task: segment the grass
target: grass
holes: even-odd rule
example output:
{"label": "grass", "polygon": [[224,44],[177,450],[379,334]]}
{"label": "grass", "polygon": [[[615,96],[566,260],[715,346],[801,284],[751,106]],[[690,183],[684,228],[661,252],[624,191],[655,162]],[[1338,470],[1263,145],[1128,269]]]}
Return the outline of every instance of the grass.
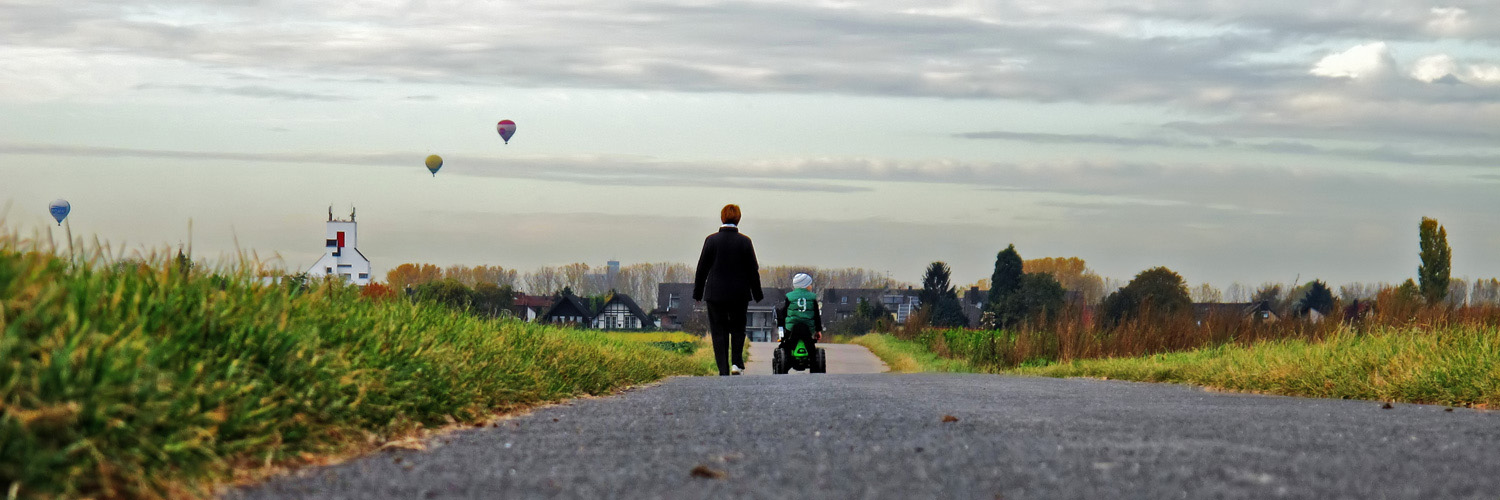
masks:
{"label": "grass", "polygon": [[315,462],[325,455],[356,452],[446,425],[483,422],[499,413],[579,395],[600,394],[671,375],[712,373],[711,357],[680,355],[612,334],[564,329],[509,320],[486,320],[435,305],[362,297],[358,289],[330,283],[308,287],[259,285],[248,272],[219,274],[183,267],[163,258],[111,262],[97,250],[92,258],[60,258],[28,241],[0,236],[0,484],[11,496],[142,498],[207,496],[214,484],[233,479],[237,471]]}
{"label": "grass", "polygon": [[1271,340],[1245,346],[1231,345],[1141,357],[1080,360],[1047,366],[1015,368],[1011,373],[1059,377],[1098,377],[1153,382],[1192,383],[1221,389],[1311,397],[1378,400],[1494,408],[1500,405],[1500,328],[1481,326],[1458,326],[1435,330],[1411,328],[1384,328],[1363,334],[1345,328],[1320,341],[1296,340]]}
{"label": "grass", "polygon": [[890,372],[897,373],[938,372],[955,372],[964,373],[980,371],[966,361],[941,357],[929,350],[921,343],[898,339],[887,334],[868,334],[857,336],[837,336],[831,342],[859,345],[867,348],[887,365]]}

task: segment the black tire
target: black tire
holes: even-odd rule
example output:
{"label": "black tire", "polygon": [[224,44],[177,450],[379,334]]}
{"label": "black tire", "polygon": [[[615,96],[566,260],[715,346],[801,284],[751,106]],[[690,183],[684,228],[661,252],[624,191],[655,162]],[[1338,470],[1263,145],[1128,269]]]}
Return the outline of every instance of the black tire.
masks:
{"label": "black tire", "polygon": [[787,374],[787,369],[784,350],[778,347],[773,353],[772,366],[773,374]]}
{"label": "black tire", "polygon": [[815,358],[809,371],[812,373],[826,373],[826,354],[823,348],[818,348],[815,354]]}

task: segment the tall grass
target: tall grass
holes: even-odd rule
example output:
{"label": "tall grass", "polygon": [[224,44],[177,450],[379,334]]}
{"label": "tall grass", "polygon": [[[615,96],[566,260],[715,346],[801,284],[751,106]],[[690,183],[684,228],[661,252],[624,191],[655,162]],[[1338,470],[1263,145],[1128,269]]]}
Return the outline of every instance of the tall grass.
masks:
{"label": "tall grass", "polygon": [[1080,360],[1048,366],[1015,368],[1015,373],[1049,376],[1086,376],[1143,381],[1191,383],[1226,389],[1301,396],[1380,400],[1487,407],[1500,407],[1500,328],[1481,326],[1454,326],[1441,329],[1426,329],[1383,327],[1360,333],[1351,328],[1339,329],[1320,341],[1294,339],[1266,341],[1246,346],[1229,345],[1143,357]]}
{"label": "tall grass", "polygon": [[326,282],[305,288],[261,285],[246,268],[213,273],[152,256],[129,262],[112,261],[98,244],[89,257],[57,257],[45,246],[6,235],[0,238],[0,487],[20,496],[174,497],[207,495],[206,484],[230,478],[236,468],[300,463],[322,453],[361,448],[444,424],[481,421],[498,412],[581,394],[595,394],[676,374],[708,374],[711,368],[699,357],[690,357],[601,334],[502,320],[486,320],[438,306],[362,296],[359,289]]}
{"label": "tall grass", "polygon": [[1397,330],[1440,331],[1458,328],[1494,328],[1500,325],[1500,307],[1433,307],[1385,297],[1371,312],[1343,321],[1336,317],[1317,322],[1294,318],[1285,318],[1275,321],[1260,321],[1236,314],[1224,316],[1210,316],[1199,321],[1188,315],[1165,316],[1148,314],[1113,326],[1102,325],[1093,321],[1091,315],[1079,310],[1070,311],[1057,321],[1044,324],[1032,324],[1008,330],[935,329],[916,323],[894,331],[896,337],[918,343],[941,356],[963,360],[981,369],[995,370],[1021,366],[1036,366],[1076,360],[1144,356],[1227,345],[1249,345],[1266,341],[1292,340],[1319,342],[1338,332],[1360,332]]}

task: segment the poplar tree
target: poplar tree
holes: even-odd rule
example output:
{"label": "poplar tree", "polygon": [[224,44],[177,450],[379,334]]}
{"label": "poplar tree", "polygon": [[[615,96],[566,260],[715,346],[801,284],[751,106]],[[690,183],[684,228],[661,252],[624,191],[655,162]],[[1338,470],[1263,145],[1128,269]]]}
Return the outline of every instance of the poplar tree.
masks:
{"label": "poplar tree", "polygon": [[1418,269],[1419,291],[1429,304],[1437,304],[1442,302],[1448,294],[1451,269],[1451,249],[1447,242],[1445,228],[1432,218],[1423,217],[1419,225],[1420,265]]}

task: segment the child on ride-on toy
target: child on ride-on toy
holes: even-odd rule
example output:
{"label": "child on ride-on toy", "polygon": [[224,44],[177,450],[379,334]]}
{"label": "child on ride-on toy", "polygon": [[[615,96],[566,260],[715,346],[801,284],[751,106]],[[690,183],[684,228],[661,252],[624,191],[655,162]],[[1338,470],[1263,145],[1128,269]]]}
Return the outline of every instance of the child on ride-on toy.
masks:
{"label": "child on ride-on toy", "polygon": [[778,312],[782,322],[781,328],[778,329],[780,344],[773,354],[772,367],[775,374],[784,374],[792,370],[807,370],[812,373],[826,373],[826,359],[823,349],[816,347],[816,342],[821,339],[823,328],[816,295],[809,288],[812,283],[812,277],[804,273],[797,273],[793,279],[794,289],[786,294],[786,302]]}

